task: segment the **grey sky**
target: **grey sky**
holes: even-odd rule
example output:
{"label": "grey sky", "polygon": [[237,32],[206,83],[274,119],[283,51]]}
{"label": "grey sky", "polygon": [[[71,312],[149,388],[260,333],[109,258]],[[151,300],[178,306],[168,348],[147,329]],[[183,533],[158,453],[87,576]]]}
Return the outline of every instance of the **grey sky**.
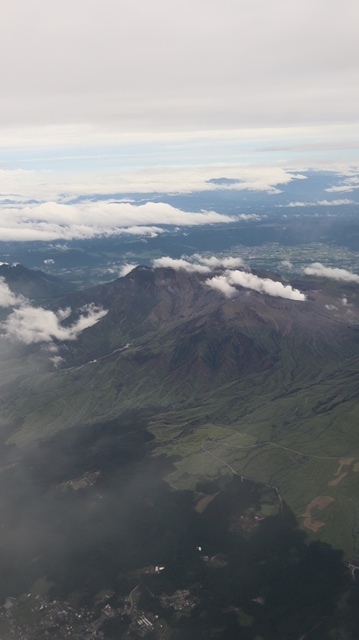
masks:
{"label": "grey sky", "polygon": [[2,126],[77,124],[92,124],[121,131],[186,130],[338,123],[358,120],[359,78],[359,2],[354,0],[226,0],[2,0],[0,12],[2,31],[0,46],[1,93],[0,118]]}

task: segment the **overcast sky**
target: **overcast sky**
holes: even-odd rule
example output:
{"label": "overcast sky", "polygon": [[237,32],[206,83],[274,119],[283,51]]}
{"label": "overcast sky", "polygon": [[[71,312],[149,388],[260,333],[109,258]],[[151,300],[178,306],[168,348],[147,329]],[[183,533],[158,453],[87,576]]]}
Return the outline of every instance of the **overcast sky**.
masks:
{"label": "overcast sky", "polygon": [[115,126],[125,131],[144,130],[212,129],[333,123],[357,122],[359,97],[358,68],[359,2],[352,0],[195,0],[1,0],[1,17],[2,32],[0,46],[1,84],[1,123],[11,125],[26,124],[95,123],[99,126]]}
{"label": "overcast sky", "polygon": [[[85,191],[92,184],[120,185],[143,190],[150,184],[164,184],[170,167],[183,177],[186,166],[192,165],[192,177],[187,173],[187,185],[218,175],[238,175],[257,166],[261,185],[266,184],[268,171],[276,171],[279,181],[285,168],[330,167],[341,169],[358,164],[359,130],[359,0],[159,0],[2,0],[0,7],[1,30],[0,49],[0,194],[37,197],[55,199],[60,190]],[[170,189],[180,182],[167,180]]]}

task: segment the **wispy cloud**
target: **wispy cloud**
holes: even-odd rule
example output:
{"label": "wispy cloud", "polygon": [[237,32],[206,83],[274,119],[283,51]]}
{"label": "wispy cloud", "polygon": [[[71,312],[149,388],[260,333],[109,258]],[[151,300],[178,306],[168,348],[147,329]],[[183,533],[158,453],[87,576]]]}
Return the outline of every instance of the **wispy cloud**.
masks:
{"label": "wispy cloud", "polygon": [[349,282],[355,282],[359,283],[359,275],[351,272],[345,269],[328,267],[319,262],[316,262],[311,264],[304,268],[304,273],[308,275],[320,276],[340,281]]}

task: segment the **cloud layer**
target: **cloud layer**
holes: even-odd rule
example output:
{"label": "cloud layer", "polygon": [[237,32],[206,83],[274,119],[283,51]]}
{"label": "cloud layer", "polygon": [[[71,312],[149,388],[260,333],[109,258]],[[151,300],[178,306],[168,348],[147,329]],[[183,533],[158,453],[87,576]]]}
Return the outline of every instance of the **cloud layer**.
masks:
{"label": "cloud layer", "polygon": [[328,267],[321,263],[317,262],[311,264],[304,268],[304,274],[309,275],[320,276],[340,281],[349,282],[354,282],[359,283],[359,275],[353,273],[345,269]]}
{"label": "cloud layer", "polygon": [[50,241],[58,239],[66,240],[88,238],[103,235],[125,234],[154,236],[164,231],[157,225],[192,226],[232,222],[235,218],[230,216],[219,214],[213,211],[191,212],[183,211],[165,203],[157,203],[149,202],[136,206],[128,202],[88,202],[76,205],[65,204],[54,202],[46,202],[34,206],[12,207],[4,207],[0,210],[1,214],[0,223],[0,233],[2,241],[32,241],[37,240]]}
{"label": "cloud layer", "polygon": [[82,331],[96,323],[107,314],[106,310],[91,304],[81,308],[79,318],[72,324],[64,327],[63,323],[71,314],[71,308],[61,309],[54,311],[32,306],[26,298],[13,294],[4,280],[0,277],[0,307],[16,307],[0,325],[0,333],[3,337],[29,345],[35,343],[51,343],[54,339],[58,341],[75,340]]}

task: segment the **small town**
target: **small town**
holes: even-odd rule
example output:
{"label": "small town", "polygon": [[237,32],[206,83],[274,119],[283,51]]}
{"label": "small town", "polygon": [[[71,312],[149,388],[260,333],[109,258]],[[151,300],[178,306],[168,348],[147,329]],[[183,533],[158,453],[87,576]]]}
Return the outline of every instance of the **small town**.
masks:
{"label": "small town", "polygon": [[37,640],[49,638],[79,640],[103,640],[105,636],[102,628],[105,621],[112,618],[127,618],[129,629],[139,637],[143,637],[149,632],[153,630],[156,617],[149,613],[141,611],[138,607],[139,589],[137,585],[124,601],[116,601],[116,596],[114,592],[109,591],[96,604],[93,608],[82,606],[75,608],[66,601],[62,602],[44,596],[28,594],[21,595],[19,598],[7,597],[4,605],[0,606],[0,632],[2,640]]}
{"label": "small town", "polygon": [[[141,638],[156,631],[156,637],[166,640],[169,627],[165,621],[150,611],[145,611],[140,607],[141,596],[146,589],[154,598],[152,593],[146,585],[138,583],[124,599],[111,590],[105,589],[96,596],[94,606],[77,605],[73,602],[52,599],[47,595],[30,593],[15,597],[8,596],[0,607],[0,640],[44,640],[50,638],[57,640],[67,639],[76,640],[104,640],[106,636],[105,626],[108,621],[116,619],[124,624],[123,638]],[[190,589],[182,589],[170,594],[162,593],[158,598],[158,603],[165,609],[188,616],[198,603],[198,598],[192,594]],[[151,565],[142,568],[138,576],[154,576],[162,572],[166,567],[159,565]],[[225,558],[219,553],[216,558],[208,558],[208,562],[214,566],[223,566],[227,563]]]}

